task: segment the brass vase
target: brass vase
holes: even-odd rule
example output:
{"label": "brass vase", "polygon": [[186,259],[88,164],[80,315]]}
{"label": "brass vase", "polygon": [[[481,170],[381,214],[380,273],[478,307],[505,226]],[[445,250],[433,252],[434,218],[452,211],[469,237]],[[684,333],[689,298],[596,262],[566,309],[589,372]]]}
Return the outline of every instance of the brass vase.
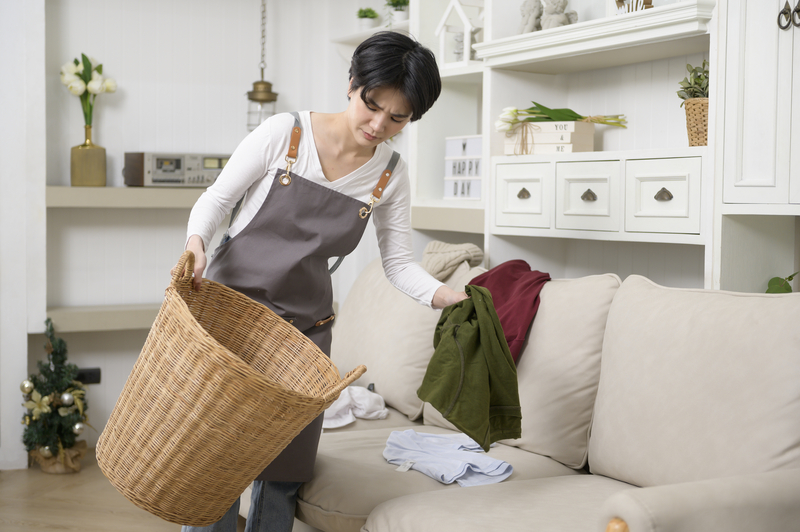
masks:
{"label": "brass vase", "polygon": [[91,138],[92,125],[85,125],[85,143],[71,148],[71,186],[106,186],[106,153],[105,148],[93,144]]}

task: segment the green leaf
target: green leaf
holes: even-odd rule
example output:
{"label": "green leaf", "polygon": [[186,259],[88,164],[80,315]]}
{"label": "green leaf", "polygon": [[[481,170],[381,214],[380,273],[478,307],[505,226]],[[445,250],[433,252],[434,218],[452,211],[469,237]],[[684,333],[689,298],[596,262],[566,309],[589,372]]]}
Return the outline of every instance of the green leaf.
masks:
{"label": "green leaf", "polygon": [[98,73],[102,75],[103,71],[103,65],[101,64],[99,64],[95,69]]}
{"label": "green leaf", "polygon": [[765,293],[792,293],[792,288],[786,278],[775,277],[770,279],[768,283],[768,287]]}
{"label": "green leaf", "polygon": [[570,109],[550,109],[536,102],[531,102],[536,105],[539,110],[544,114],[548,116],[555,121],[573,121],[585,118]]}
{"label": "green leaf", "polygon": [[82,53],[81,55],[84,68],[81,76],[85,83],[89,84],[88,83],[91,79],[92,66],[90,61],[86,55]]}

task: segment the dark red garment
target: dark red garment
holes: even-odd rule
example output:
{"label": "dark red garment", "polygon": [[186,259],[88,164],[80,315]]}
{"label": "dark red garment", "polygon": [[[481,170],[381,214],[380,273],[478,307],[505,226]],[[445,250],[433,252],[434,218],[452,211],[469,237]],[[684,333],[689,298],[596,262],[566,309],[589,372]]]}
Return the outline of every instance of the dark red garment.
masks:
{"label": "dark red garment", "polygon": [[533,271],[525,260],[511,260],[493,268],[473,279],[469,284],[484,287],[489,290],[514,362],[517,363],[528,332],[538,310],[540,302],[540,292],[546,282],[552,279],[548,273]]}

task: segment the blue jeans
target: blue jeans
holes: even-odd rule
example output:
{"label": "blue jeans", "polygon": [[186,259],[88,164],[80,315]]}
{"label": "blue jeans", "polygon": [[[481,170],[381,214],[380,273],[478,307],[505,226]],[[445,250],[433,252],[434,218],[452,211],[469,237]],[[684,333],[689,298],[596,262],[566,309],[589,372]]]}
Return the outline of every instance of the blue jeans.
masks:
{"label": "blue jeans", "polygon": [[[298,491],[302,483],[298,482],[284,482],[256,481],[252,485],[251,504],[247,520],[245,532],[291,532],[294,522],[295,509]],[[182,532],[236,532],[240,502],[238,498],[233,505],[219,521],[206,527],[198,527],[182,526]]]}

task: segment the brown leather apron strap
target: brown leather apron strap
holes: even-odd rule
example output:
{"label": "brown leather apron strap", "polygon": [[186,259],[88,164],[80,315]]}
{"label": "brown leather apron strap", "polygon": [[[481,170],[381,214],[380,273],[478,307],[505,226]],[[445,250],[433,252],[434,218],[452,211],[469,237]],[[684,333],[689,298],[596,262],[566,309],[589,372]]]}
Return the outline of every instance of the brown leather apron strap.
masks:
{"label": "brown leather apron strap", "polygon": [[359,215],[363,220],[372,212],[374,204],[380,201],[383,192],[399,160],[400,156],[398,152],[394,151],[386,168],[382,173],[381,178],[371,194],[368,207],[362,207],[359,211]]}
{"label": "brown leather apron strap", "polygon": [[292,165],[297,161],[297,153],[299,146],[302,130],[299,118],[299,113],[295,112],[291,112],[295,119],[295,123],[292,129],[290,140],[290,145],[285,158],[287,165],[285,172],[278,178],[281,185],[288,186],[291,182],[291,177],[290,173]]}

